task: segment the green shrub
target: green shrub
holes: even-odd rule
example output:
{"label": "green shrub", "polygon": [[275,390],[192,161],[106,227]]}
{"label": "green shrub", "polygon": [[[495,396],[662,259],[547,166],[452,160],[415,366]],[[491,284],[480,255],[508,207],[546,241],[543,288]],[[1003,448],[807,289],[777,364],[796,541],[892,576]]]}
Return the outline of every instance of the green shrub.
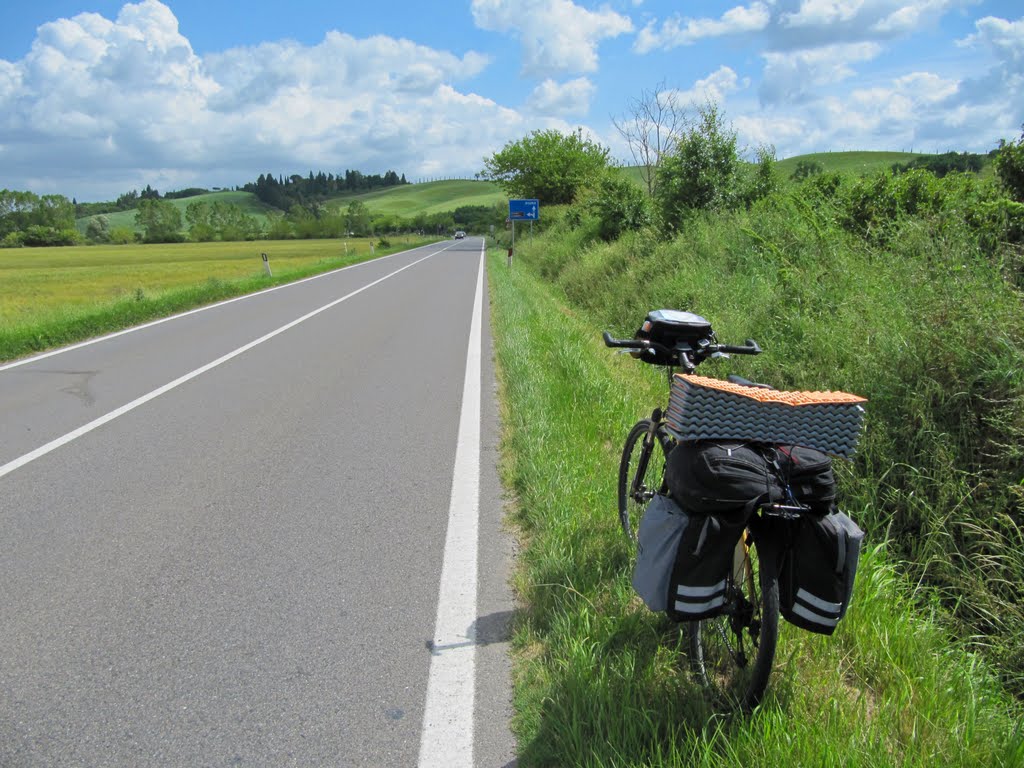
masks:
{"label": "green shrub", "polygon": [[739,202],[738,185],[740,163],[737,151],[737,133],[725,121],[717,106],[711,102],[701,108],[698,123],[676,142],[673,153],[664,159],[658,171],[658,185],[655,199],[665,233],[677,232],[684,221],[695,212],[725,210],[735,207]]}
{"label": "green shrub", "polygon": [[598,234],[605,242],[617,239],[625,232],[639,229],[650,224],[652,220],[650,200],[644,191],[634,183],[620,175],[608,173],[602,177],[595,191],[586,201],[586,209],[598,222]]}
{"label": "green shrub", "polygon": [[1024,131],[1018,141],[1005,142],[1001,141],[995,160],[996,173],[1002,185],[1016,202],[1024,203]]}
{"label": "green shrub", "polygon": [[791,175],[791,179],[797,181],[801,181],[823,173],[825,168],[819,161],[803,159],[798,161],[794,170]]}

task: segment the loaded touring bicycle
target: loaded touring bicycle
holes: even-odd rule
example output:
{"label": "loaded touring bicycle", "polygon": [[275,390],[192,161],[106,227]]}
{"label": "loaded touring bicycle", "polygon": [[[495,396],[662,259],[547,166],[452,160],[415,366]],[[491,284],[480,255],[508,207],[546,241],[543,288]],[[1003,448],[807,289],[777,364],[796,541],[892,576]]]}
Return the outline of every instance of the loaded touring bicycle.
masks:
{"label": "loaded touring bicycle", "polygon": [[625,442],[618,476],[618,508],[621,527],[637,551],[632,584],[651,610],[662,612],[688,629],[689,668],[718,708],[749,711],[759,703],[769,682],[778,636],[779,616],[809,631],[831,635],[850,604],[863,533],[837,506],[832,457],[849,458],[855,448],[863,420],[863,398],[839,392],[782,392],[731,374],[724,380],[695,375],[697,366],[709,359],[762,353],[757,343],[748,339],[743,346],[720,344],[706,318],[680,310],[651,311],[632,339],[617,339],[605,332],[605,345],[627,351],[641,362],[667,367],[670,402],[633,426]]}

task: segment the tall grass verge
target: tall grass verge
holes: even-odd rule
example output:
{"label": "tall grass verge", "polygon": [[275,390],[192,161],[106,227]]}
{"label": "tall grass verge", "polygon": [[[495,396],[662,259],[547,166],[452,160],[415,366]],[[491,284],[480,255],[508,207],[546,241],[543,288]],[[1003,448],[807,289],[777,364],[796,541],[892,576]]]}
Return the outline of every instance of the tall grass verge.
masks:
{"label": "tall grass verge", "polygon": [[631,335],[650,308],[684,308],[708,317],[722,340],[757,339],[766,352],[757,358],[738,358],[720,366],[720,373],[735,372],[787,389],[837,389],[868,397],[866,430],[854,464],[839,466],[844,498],[849,506],[863,510],[859,521],[875,540],[887,539],[905,577],[929,586],[943,600],[945,622],[993,661],[1009,688],[1024,698],[1024,472],[1024,303],[1002,260],[980,247],[977,238],[948,212],[939,217],[916,216],[888,221],[884,240],[866,239],[847,230],[829,206],[812,207],[799,197],[785,194],[749,211],[693,219],[681,237],[668,243],[648,233],[632,233],[611,244],[595,243],[584,226],[560,236],[556,226],[519,250],[518,263],[533,268],[550,283],[573,312],[619,335]]}
{"label": "tall grass verge", "polygon": [[[503,479],[516,501],[513,521],[524,542],[514,583],[523,606],[515,633],[516,730],[523,766],[934,766],[1024,766],[1023,710],[1002,688],[991,668],[957,642],[934,617],[938,609],[929,595],[911,591],[883,537],[876,535],[862,562],[852,609],[834,637],[824,639],[784,625],[776,665],[765,703],[749,718],[714,718],[687,673],[678,627],[647,610],[631,590],[629,550],[617,522],[615,483],[621,444],[630,425],[664,398],[665,382],[655,371],[605,349],[598,338],[603,326],[590,313],[564,299],[573,283],[552,284],[526,257],[508,269],[504,253],[492,251],[488,259],[503,419]],[[623,310],[618,331],[627,331],[643,316]],[[595,270],[589,285],[595,296],[609,290]],[[539,238],[534,256],[545,264],[551,250]],[[647,282],[621,282],[621,299]],[[723,332],[728,339],[743,336],[741,322]],[[868,510],[853,506],[853,517],[863,520]]]}

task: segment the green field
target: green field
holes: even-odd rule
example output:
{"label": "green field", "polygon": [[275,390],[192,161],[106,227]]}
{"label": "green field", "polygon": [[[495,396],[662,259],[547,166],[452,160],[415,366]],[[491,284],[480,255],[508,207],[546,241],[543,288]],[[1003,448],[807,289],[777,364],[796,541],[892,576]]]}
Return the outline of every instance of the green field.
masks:
{"label": "green field", "polygon": [[[344,242],[328,240],[304,240],[300,241],[282,241],[65,247],[0,250],[0,324],[9,326],[34,322],[55,312],[95,305],[143,292],[149,294],[195,285],[211,280],[229,281],[264,273],[261,253],[267,253],[273,271],[290,272],[347,255]],[[348,255],[369,254],[370,240],[352,240],[348,246]]]}
{"label": "green field", "polygon": [[[219,191],[187,198],[168,200],[181,211],[183,219],[188,205],[197,202],[218,202],[236,205],[247,215],[255,217],[262,227],[266,225],[268,212],[273,212],[275,209],[263,203],[252,193],[241,191]],[[76,226],[80,232],[84,233],[90,221],[101,215],[106,217],[110,229],[123,227],[142,232],[135,224],[136,209],[84,217],[76,220]]]}
{"label": "green field", "polygon": [[[422,238],[392,238],[389,249],[377,248],[370,239],[310,240],[66,247],[0,250],[0,361],[63,344],[217,300],[252,291],[421,244]],[[273,277],[265,275],[261,253],[267,253]]]}

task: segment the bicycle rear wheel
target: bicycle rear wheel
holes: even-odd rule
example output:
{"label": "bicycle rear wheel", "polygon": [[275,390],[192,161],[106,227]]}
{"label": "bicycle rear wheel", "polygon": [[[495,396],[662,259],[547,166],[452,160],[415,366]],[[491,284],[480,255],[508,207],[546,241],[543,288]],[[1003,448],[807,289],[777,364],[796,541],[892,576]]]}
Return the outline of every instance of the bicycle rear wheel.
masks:
{"label": "bicycle rear wheel", "polygon": [[760,702],[768,684],[777,644],[779,613],[778,575],[771,554],[762,550],[748,528],[737,545],[727,591],[727,612],[720,616],[690,623],[689,628],[690,667],[697,680],[705,689],[716,708],[749,712]]}
{"label": "bicycle rear wheel", "polygon": [[627,538],[636,545],[639,521],[647,505],[655,493],[666,491],[664,476],[665,458],[672,445],[672,440],[663,427],[657,426],[652,441],[649,437],[652,423],[651,419],[643,419],[634,426],[627,437],[620,462],[618,489],[618,502],[620,523]]}

